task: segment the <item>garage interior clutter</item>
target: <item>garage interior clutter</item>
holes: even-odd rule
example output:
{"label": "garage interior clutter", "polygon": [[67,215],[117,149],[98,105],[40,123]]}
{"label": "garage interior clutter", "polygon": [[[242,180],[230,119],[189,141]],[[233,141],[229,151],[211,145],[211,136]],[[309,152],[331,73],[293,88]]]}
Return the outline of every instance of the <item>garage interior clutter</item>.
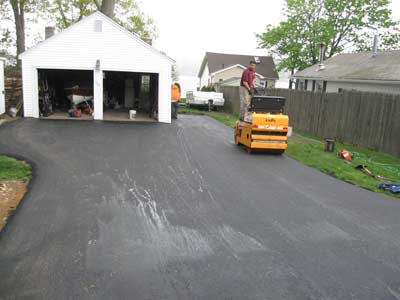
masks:
{"label": "garage interior clutter", "polygon": [[[45,118],[73,118],[92,119],[94,108],[93,101],[94,97],[93,90],[93,71],[85,70],[70,70],[38,69],[39,89],[39,107],[40,117]],[[103,71],[103,100],[104,120],[126,120],[130,119],[134,120],[153,119],[157,119],[158,87],[158,74],[125,72]]]}

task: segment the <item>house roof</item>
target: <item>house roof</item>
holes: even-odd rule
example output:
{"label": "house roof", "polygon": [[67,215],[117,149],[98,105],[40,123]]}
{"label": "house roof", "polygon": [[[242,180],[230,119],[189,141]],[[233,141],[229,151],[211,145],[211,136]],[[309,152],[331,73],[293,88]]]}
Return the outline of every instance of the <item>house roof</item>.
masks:
{"label": "house roof", "polygon": [[173,63],[176,61],[169,57],[164,53],[158,50],[141,39],[139,35],[135,33],[129,31],[104,14],[99,11],[97,11],[75,23],[63,30],[57,33],[51,37],[39,43],[23,52],[23,53],[19,54],[18,58],[23,58],[27,54],[34,51],[39,48],[40,48],[55,39],[62,37],[63,33],[77,26],[83,22],[85,22],[91,19],[96,17],[101,18],[123,32],[129,37],[144,45],[144,46],[148,48],[167,59]]}
{"label": "house roof", "polygon": [[[251,60],[255,60],[255,56],[250,55],[224,54],[222,53],[206,52],[205,56],[202,63],[198,76],[201,77],[204,71],[206,65],[208,65],[209,73],[214,73],[219,70],[224,69],[237,64],[247,66]],[[279,76],[276,70],[275,64],[273,58],[270,56],[257,56],[261,62],[257,66],[256,71],[260,74],[266,78],[271,79],[279,79]]]}
{"label": "house roof", "polygon": [[350,81],[354,80],[355,81],[365,80],[370,81],[400,81],[400,50],[393,51],[379,52],[374,58],[371,52],[366,52],[346,54],[341,54],[333,57],[325,61],[324,64],[325,68],[323,70],[319,70],[319,65],[317,64],[296,73],[293,77],[298,79],[305,78],[310,78],[327,80]]}

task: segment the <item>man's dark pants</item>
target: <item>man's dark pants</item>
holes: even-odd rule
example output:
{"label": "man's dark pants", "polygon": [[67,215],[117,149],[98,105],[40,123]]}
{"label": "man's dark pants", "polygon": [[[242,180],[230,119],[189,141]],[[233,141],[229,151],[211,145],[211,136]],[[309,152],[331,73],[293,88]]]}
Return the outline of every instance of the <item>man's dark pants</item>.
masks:
{"label": "man's dark pants", "polygon": [[172,101],[171,104],[171,115],[172,119],[177,119],[178,115],[179,102],[175,101]]}

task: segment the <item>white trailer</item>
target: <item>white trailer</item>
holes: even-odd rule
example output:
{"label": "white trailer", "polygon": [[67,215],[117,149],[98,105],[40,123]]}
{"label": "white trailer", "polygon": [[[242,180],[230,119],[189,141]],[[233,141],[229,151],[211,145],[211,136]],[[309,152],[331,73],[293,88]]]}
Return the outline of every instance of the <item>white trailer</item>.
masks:
{"label": "white trailer", "polygon": [[210,110],[213,107],[222,107],[224,106],[224,102],[223,93],[211,92],[201,92],[197,91],[193,92],[189,90],[186,94],[186,102],[188,106],[209,106]]}

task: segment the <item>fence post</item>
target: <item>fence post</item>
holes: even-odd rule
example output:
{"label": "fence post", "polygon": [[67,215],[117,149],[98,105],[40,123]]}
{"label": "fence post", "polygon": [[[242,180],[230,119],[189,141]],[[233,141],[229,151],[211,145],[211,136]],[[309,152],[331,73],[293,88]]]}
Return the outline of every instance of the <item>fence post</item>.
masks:
{"label": "fence post", "polygon": [[4,74],[5,60],[6,62],[5,58],[1,57],[0,58],[0,115],[5,113],[6,106],[5,101],[5,95],[4,82],[5,78]]}

